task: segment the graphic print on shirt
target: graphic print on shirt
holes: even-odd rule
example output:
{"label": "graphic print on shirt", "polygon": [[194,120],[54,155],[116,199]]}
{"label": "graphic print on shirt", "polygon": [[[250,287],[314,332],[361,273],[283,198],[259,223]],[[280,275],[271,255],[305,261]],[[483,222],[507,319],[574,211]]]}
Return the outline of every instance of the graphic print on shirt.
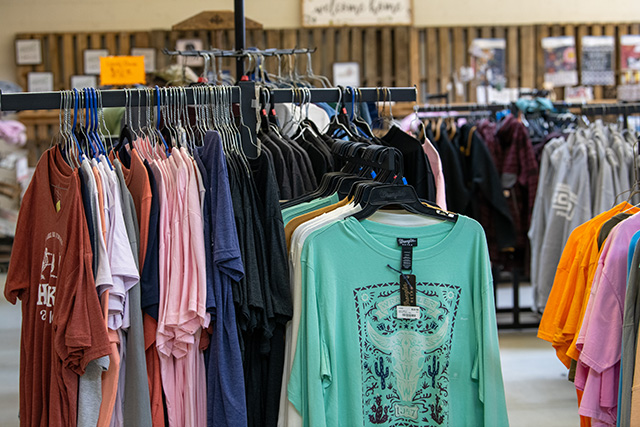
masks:
{"label": "graphic print on shirt", "polygon": [[556,186],[552,200],[552,208],[555,212],[556,215],[565,217],[567,220],[571,220],[573,217],[578,198],[578,194],[574,193],[569,185],[561,183]]}
{"label": "graphic print on shirt", "polygon": [[51,232],[46,236],[44,252],[38,288],[38,297],[36,305],[38,306],[38,314],[41,320],[52,324],[53,317],[53,308],[55,304],[55,295],[58,271],[61,263],[61,250],[63,243],[61,236],[55,232]]}
{"label": "graphic print on shirt", "polygon": [[363,393],[363,413],[365,426],[413,426],[417,424],[432,426],[448,425],[448,368],[454,324],[459,303],[461,289],[457,286],[434,283],[418,283],[416,304],[421,310],[420,320],[396,319],[396,308],[400,303],[400,287],[398,283],[384,283],[354,289],[354,294],[360,346]]}

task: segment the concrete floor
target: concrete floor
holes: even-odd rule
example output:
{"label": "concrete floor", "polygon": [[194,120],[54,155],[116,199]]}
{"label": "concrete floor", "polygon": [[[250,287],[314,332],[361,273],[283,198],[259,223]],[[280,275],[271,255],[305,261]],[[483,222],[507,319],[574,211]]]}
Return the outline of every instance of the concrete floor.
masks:
{"label": "concrete floor", "polygon": [[[535,329],[525,331],[500,331],[500,348],[504,381],[510,424],[514,427],[532,427],[536,426],[555,427],[565,427],[578,426],[577,405],[574,386],[567,380],[567,370],[558,360],[552,347],[535,336]],[[12,306],[1,296],[0,301],[0,366],[0,426],[5,427],[19,426],[17,415],[19,404],[18,396],[19,384],[19,350],[21,310],[19,306]],[[504,305],[503,301],[509,301],[509,292],[502,287],[498,293],[498,306]],[[0,281],[3,289],[5,275],[0,275]],[[526,291],[523,303],[527,302]]]}

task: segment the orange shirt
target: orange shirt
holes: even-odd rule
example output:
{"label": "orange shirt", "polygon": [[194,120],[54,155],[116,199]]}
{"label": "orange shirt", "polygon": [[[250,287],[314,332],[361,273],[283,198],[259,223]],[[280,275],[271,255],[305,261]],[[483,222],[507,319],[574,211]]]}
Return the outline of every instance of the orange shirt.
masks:
{"label": "orange shirt", "polygon": [[537,336],[552,343],[560,360],[569,368],[571,359],[577,360],[579,354],[575,348],[575,341],[578,335],[588,300],[593,279],[597,265],[600,252],[597,245],[597,238],[603,224],[613,216],[628,208],[630,213],[634,213],[640,210],[624,202],[590,220],[574,229],[566,244],[559,264],[546,308],[541,320]]}
{"label": "orange shirt", "polygon": [[349,199],[345,198],[332,205],[321,208],[305,214],[301,215],[290,220],[285,227],[285,234],[287,249],[288,251],[290,248],[291,240],[294,232],[296,228],[302,224],[319,216],[323,214],[334,210],[349,203]]}

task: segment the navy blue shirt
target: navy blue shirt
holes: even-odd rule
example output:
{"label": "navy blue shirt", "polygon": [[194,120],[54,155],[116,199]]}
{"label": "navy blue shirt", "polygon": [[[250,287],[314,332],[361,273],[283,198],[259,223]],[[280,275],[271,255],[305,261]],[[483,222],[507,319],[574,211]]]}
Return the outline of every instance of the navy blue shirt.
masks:
{"label": "navy blue shirt", "polygon": [[234,216],[225,157],[218,132],[209,131],[205,136],[203,147],[199,154],[208,176],[209,184],[207,190],[210,194],[210,235],[207,241],[207,248],[213,264],[213,283],[216,312],[207,363],[207,426],[239,426],[247,424],[247,411],[242,364],[235,313],[232,289],[244,274]]}

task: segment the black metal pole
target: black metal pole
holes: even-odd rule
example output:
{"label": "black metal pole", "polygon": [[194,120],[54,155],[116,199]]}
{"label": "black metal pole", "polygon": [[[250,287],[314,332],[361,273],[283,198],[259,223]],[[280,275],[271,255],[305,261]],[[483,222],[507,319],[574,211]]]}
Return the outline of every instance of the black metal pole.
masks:
{"label": "black metal pole", "polygon": [[[244,0],[234,0],[235,28],[235,50],[245,50],[245,23]],[[239,56],[236,60],[236,73],[237,81],[240,81],[244,73],[244,58]]]}

